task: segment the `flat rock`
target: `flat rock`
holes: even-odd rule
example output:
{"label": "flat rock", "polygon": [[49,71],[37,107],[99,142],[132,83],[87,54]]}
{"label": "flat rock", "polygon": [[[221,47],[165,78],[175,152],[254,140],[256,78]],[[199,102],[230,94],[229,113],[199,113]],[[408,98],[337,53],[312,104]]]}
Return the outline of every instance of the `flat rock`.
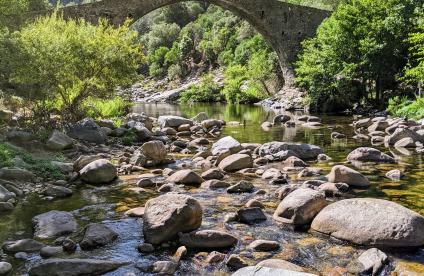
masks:
{"label": "flat rock", "polygon": [[384,153],[377,149],[368,147],[360,147],[351,152],[347,157],[348,162],[349,161],[368,162],[382,162],[393,163],[395,162],[394,158]]}
{"label": "flat rock", "polygon": [[303,272],[304,270],[303,268],[290,262],[284,260],[278,259],[267,259],[258,263],[257,266],[262,267],[272,268],[289,270],[290,271]]}
{"label": "flat rock", "polygon": [[125,214],[126,215],[130,217],[143,217],[145,208],[143,207],[137,207],[126,211]]}
{"label": "flat rock", "polygon": [[158,119],[158,123],[162,128],[167,127],[177,128],[182,125],[186,124],[193,125],[193,121],[189,119],[183,118],[184,117],[176,116],[169,115],[167,116],[160,116]]}
{"label": "flat rock", "polygon": [[272,268],[256,266],[248,266],[237,270],[234,274],[233,272],[232,276],[316,276],[313,274],[305,273],[301,272],[297,272],[289,270],[276,268]]}
{"label": "flat rock", "polygon": [[122,262],[102,260],[90,259],[48,259],[37,264],[32,267],[29,271],[29,275],[34,276],[64,276],[97,275],[101,275],[107,272],[115,270],[120,267],[126,264]]}
{"label": "flat rock", "polygon": [[7,241],[3,243],[2,248],[5,252],[10,253],[24,252],[28,253],[37,252],[45,245],[41,243],[32,239],[23,239],[21,240],[11,241]]}
{"label": "flat rock", "polygon": [[360,245],[373,246],[402,247],[416,247],[424,245],[424,237],[423,233],[424,225],[424,217],[419,214],[396,203],[380,199],[362,198],[342,200],[329,205],[322,210],[315,218],[312,223],[311,228],[316,231],[329,235],[333,237]]}
{"label": "flat rock", "polygon": [[218,189],[227,188],[231,185],[227,182],[213,179],[212,180],[208,180],[202,183],[201,187],[213,190]]}
{"label": "flat rock", "polygon": [[100,126],[96,124],[94,120],[90,118],[86,118],[74,124],[68,126],[66,130],[66,134],[72,138],[86,141],[91,143],[100,144],[105,144],[107,136],[103,131]]}
{"label": "flat rock", "polygon": [[316,159],[318,155],[323,153],[322,149],[318,146],[307,144],[300,144],[284,142],[271,142],[264,144],[260,147],[258,151],[259,155],[263,157],[267,155],[273,155],[279,153],[277,152],[285,151],[289,150],[295,153],[299,158],[303,160],[307,160]]}
{"label": "flat rock", "polygon": [[250,193],[254,191],[254,185],[250,182],[243,180],[235,184],[229,187],[228,186],[227,193]]}
{"label": "flat rock", "polygon": [[32,220],[34,227],[34,237],[41,239],[55,238],[63,235],[70,234],[76,231],[77,227],[77,223],[74,217],[71,213],[62,211],[56,211],[55,210],[35,216]]}
{"label": "flat rock", "polygon": [[223,179],[225,175],[221,170],[216,168],[212,168],[202,173],[201,176],[204,180],[209,180],[214,179],[221,180]]}
{"label": "flat rock", "polygon": [[280,244],[279,243],[275,241],[263,240],[254,240],[249,246],[249,248],[255,251],[272,251],[276,250],[280,248]]}
{"label": "flat rock", "polygon": [[179,243],[189,248],[225,248],[233,246],[238,242],[237,238],[230,234],[222,231],[214,230],[200,230],[202,231],[197,231],[189,233],[181,233],[179,236]]}
{"label": "flat rock", "polygon": [[219,164],[219,168],[224,171],[228,172],[232,172],[240,170],[247,168],[251,168],[253,165],[253,160],[251,156],[246,154],[233,154],[223,159]]}

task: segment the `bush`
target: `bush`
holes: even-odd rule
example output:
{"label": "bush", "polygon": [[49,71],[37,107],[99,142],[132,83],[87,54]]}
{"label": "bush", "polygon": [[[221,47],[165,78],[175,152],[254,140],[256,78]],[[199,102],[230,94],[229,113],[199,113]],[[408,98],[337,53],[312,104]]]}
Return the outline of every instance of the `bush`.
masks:
{"label": "bush", "polygon": [[424,118],[424,97],[421,97],[414,100],[411,100],[406,97],[395,97],[389,101],[389,105],[387,111],[391,114],[395,116],[402,117],[406,117],[410,119],[414,119],[418,120]]}
{"label": "bush", "polygon": [[130,102],[126,101],[121,97],[118,96],[111,99],[88,99],[85,103],[84,108],[88,110],[87,112],[87,116],[100,119],[103,118],[112,119],[117,118],[123,116],[128,113],[132,105]]}
{"label": "bush", "polygon": [[202,81],[197,85],[192,86],[181,94],[180,101],[185,103],[188,102],[218,102],[222,100],[221,93],[220,95],[221,88],[213,79],[212,75],[208,75],[203,77]]}
{"label": "bush", "polygon": [[100,20],[96,26],[84,21],[64,20],[62,16],[55,13],[50,16],[39,19],[13,34],[12,41],[14,49],[7,54],[11,57],[11,69],[10,82],[17,88],[17,92],[32,103],[33,111],[37,113],[38,111],[46,117],[54,110],[58,110],[64,120],[77,120],[87,115],[82,107],[88,98],[97,99],[106,99],[113,95],[116,87],[130,85],[135,79],[138,66],[142,60],[141,48],[137,43],[137,33],[129,30],[129,22],[118,28],[114,28],[104,20]]}

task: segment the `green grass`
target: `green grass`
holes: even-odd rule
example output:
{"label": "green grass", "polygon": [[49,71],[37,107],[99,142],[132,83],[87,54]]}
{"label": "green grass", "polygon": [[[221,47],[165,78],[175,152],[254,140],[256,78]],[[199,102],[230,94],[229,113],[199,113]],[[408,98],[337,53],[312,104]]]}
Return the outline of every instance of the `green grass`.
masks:
{"label": "green grass", "polygon": [[[37,175],[43,177],[43,178],[50,177],[54,179],[62,179],[65,177],[60,170],[55,166],[51,163],[52,159],[46,159],[36,158],[27,152],[22,150],[18,150],[4,143],[0,143],[0,168],[5,167],[10,167],[14,165],[13,160],[16,157],[20,157],[27,165],[23,167],[33,172]],[[63,160],[63,157],[58,157],[53,160]]]}

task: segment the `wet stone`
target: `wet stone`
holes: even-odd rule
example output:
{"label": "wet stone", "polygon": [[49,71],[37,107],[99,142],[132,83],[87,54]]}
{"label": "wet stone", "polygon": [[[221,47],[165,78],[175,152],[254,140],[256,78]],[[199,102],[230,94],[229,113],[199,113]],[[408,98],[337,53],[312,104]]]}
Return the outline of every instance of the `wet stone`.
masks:
{"label": "wet stone", "polygon": [[238,221],[244,223],[249,224],[253,224],[261,222],[266,220],[267,219],[261,208],[255,207],[251,207],[253,208],[243,208],[238,210],[237,213],[237,217]]}

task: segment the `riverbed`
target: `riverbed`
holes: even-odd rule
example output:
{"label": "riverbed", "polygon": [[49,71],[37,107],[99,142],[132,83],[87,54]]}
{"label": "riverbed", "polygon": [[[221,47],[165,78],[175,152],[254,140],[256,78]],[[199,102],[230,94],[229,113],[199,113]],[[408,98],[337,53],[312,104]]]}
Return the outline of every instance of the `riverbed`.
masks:
{"label": "riverbed", "polygon": [[[124,275],[129,272],[138,275],[148,275],[143,272],[146,266],[157,260],[169,260],[175,251],[176,247],[163,248],[150,255],[141,255],[136,248],[142,240],[142,222],[138,219],[125,217],[123,213],[130,208],[143,206],[148,199],[158,195],[158,191],[150,190],[140,192],[133,189],[139,177],[134,175],[122,176],[116,185],[99,187],[89,186],[80,187],[70,198],[51,201],[46,201],[34,196],[19,205],[9,214],[3,216],[0,222],[0,241],[28,238],[32,237],[31,220],[35,215],[52,210],[71,211],[80,223],[80,228],[90,222],[104,222],[119,234],[119,238],[111,245],[91,251],[79,251],[71,257],[84,257],[109,259],[132,262],[132,263],[106,275]],[[306,268],[311,272],[326,275],[336,271],[342,272],[353,265],[351,261],[357,257],[363,249],[312,233],[295,231],[277,226],[272,222],[272,214],[278,204],[272,196],[277,187],[271,187],[262,179],[248,179],[259,189],[263,189],[268,192],[263,200],[268,221],[252,226],[237,223],[225,224],[223,218],[226,213],[234,212],[254,196],[250,194],[228,194],[224,191],[195,188],[182,190],[200,201],[204,211],[202,229],[224,228],[239,238],[239,245],[225,252],[241,254],[253,264],[260,260],[274,257],[287,260]],[[155,118],[161,115],[178,115],[190,118],[201,112],[206,112],[210,118],[223,119],[228,123],[220,137],[231,136],[240,142],[261,143],[272,141],[286,141],[313,144],[319,146],[332,158],[331,162],[318,163],[310,162],[312,166],[322,168],[327,174],[333,165],[344,163],[349,152],[361,146],[371,146],[369,141],[353,139],[352,117],[320,115],[324,127],[314,129],[298,126],[290,128],[279,126],[274,127],[267,131],[261,128],[263,121],[271,121],[276,114],[271,110],[266,110],[259,106],[211,104],[178,105],[162,104],[137,104],[134,108],[134,112],[143,112]],[[372,186],[366,190],[353,190],[355,196],[383,198],[403,205],[424,215],[424,155],[412,151],[400,152],[376,147],[398,159],[397,164],[380,164],[360,168],[361,172],[370,179]],[[384,251],[390,255],[390,262],[380,274],[389,275],[394,270],[400,275],[424,275],[424,249],[420,248],[412,252]],[[216,265],[204,265],[205,252],[189,251],[188,256],[182,261],[177,275],[196,275],[210,273],[216,275],[225,275],[231,272],[224,263]],[[270,253],[247,251],[247,244],[256,239],[276,240],[281,244],[281,249]],[[5,260],[9,261],[14,265],[16,275],[24,274],[30,266],[40,260],[39,254],[28,254],[26,263],[4,255]],[[392,169],[401,169],[406,176],[399,181],[393,181],[385,177],[385,173]],[[168,166],[174,168],[190,161],[190,156],[174,155],[177,162]],[[331,139],[330,134],[335,131],[346,134],[347,138],[335,140]],[[240,176],[232,176],[228,181],[235,182],[240,180]],[[296,174],[292,174],[291,181],[298,181]],[[289,115],[302,115],[299,113]]]}

